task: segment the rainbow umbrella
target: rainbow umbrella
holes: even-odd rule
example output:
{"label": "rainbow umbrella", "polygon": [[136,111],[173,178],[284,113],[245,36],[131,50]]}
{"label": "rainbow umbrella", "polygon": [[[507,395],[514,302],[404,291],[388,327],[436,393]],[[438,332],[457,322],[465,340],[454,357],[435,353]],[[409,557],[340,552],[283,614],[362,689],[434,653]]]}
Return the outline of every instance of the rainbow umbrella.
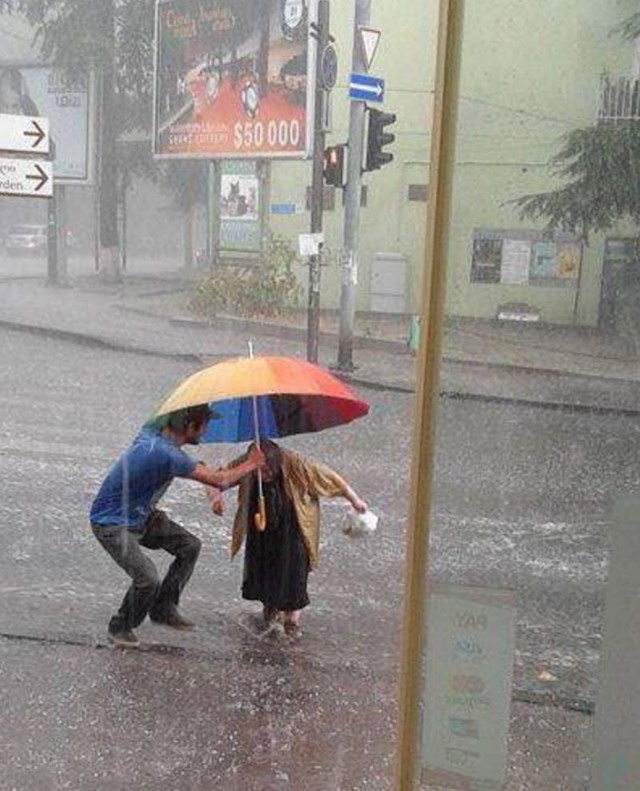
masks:
{"label": "rainbow umbrella", "polygon": [[154,419],[186,407],[209,404],[221,418],[210,421],[203,437],[203,442],[244,442],[260,437],[277,438],[302,433],[315,432],[350,422],[369,413],[369,405],[358,397],[344,384],[325,369],[301,359],[287,357],[258,356],[226,360],[194,373],[176,387],[157,409]]}
{"label": "rainbow umbrella", "polygon": [[[284,357],[253,357],[250,344],[250,357],[223,361],[195,373],[182,382],[160,405],[153,420],[186,407],[206,404],[214,409],[217,417],[209,422],[201,440],[205,442],[238,442],[254,440],[259,444],[261,438],[277,438],[301,433],[314,432],[349,422],[368,413],[370,407],[340,381],[323,368],[300,359]],[[256,528],[263,531],[267,525],[260,470],[258,474],[259,498],[259,512],[254,515]]]}

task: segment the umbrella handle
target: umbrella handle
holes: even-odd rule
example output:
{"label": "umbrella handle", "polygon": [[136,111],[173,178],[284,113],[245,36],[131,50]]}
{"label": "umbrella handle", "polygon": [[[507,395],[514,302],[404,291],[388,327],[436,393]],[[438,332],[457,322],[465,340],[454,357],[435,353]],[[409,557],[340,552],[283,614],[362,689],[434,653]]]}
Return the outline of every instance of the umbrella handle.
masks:
{"label": "umbrella handle", "polygon": [[[263,532],[266,527],[266,510],[263,492],[261,469],[258,469],[258,493],[259,511],[254,514],[254,526],[258,532]],[[260,449],[259,419],[258,415],[257,400],[256,396],[253,396],[253,411],[255,439],[256,446]],[[249,352],[249,357],[253,359],[253,346],[251,341],[248,342]]]}
{"label": "umbrella handle", "polygon": [[267,523],[266,516],[266,512],[265,501],[263,496],[259,496],[258,506],[259,510],[254,515],[254,523],[255,529],[259,532],[264,532]]}

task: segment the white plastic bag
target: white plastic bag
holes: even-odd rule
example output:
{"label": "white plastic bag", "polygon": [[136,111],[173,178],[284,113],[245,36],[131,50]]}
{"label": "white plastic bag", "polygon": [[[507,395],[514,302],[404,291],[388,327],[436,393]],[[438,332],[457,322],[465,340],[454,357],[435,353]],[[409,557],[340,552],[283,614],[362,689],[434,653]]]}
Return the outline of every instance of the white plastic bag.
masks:
{"label": "white plastic bag", "polygon": [[377,529],[378,521],[378,516],[368,509],[367,511],[362,514],[354,511],[350,511],[346,514],[342,530],[348,537],[362,537],[371,534]]}

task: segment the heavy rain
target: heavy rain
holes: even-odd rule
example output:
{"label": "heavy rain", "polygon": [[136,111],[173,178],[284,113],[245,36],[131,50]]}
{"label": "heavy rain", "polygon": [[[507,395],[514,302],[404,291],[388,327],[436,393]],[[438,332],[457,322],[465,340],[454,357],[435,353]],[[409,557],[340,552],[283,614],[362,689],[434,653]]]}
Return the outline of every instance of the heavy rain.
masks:
{"label": "heavy rain", "polygon": [[[638,598],[636,526],[640,428],[638,221],[640,10],[635,0],[494,0],[410,0],[402,9],[372,0],[0,0],[0,462],[3,495],[0,501],[0,790],[183,789],[330,791],[571,791],[640,788],[640,765],[627,734],[637,732]],[[227,467],[253,440],[267,457],[246,468]],[[240,518],[246,518],[244,547],[232,558]],[[203,391],[189,377],[212,365]],[[318,499],[321,516],[316,548],[313,515]]]}

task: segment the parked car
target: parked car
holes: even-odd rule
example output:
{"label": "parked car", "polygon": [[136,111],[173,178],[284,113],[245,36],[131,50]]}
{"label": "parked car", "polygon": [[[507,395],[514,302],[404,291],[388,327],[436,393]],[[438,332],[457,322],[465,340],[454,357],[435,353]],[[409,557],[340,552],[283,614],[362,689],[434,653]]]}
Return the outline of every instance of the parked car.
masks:
{"label": "parked car", "polygon": [[10,226],[5,238],[5,250],[8,255],[33,254],[42,254],[46,253],[47,247],[47,225],[20,225]]}
{"label": "parked car", "polygon": [[[40,254],[44,255],[47,251],[48,241],[48,229],[47,225],[39,224],[18,224],[10,227],[5,237],[5,250],[8,255],[12,256],[32,254],[36,255]],[[67,244],[69,248],[73,248],[76,242],[75,238],[70,230],[67,230]]]}

